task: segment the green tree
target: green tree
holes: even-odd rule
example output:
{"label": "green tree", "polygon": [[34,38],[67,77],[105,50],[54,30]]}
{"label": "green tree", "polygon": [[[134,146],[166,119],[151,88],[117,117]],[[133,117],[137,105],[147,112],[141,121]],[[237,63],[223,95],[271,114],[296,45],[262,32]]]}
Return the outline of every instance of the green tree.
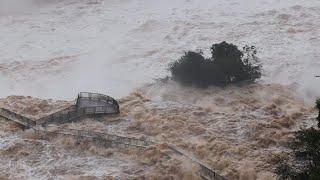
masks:
{"label": "green tree", "polygon": [[222,42],[217,44],[213,44],[211,48],[211,58],[205,58],[202,52],[194,52],[190,51],[186,52],[184,56],[170,64],[169,70],[171,70],[172,78],[177,81],[187,85],[196,85],[205,87],[211,85],[225,86],[227,84],[245,81],[253,81],[256,79],[261,77],[261,66],[256,55],[257,52],[254,46],[245,46],[241,52],[236,45],[230,44],[226,42]]}
{"label": "green tree", "polygon": [[[304,130],[297,131],[295,134],[295,139],[290,143],[290,147],[293,151],[294,156],[294,161],[290,164],[285,162],[281,162],[277,168],[276,172],[279,174],[282,179],[286,179],[299,180],[303,179],[310,180],[320,180],[320,130],[312,127]],[[319,98],[316,102],[316,107],[320,110],[320,101]],[[317,119],[319,120],[319,115]],[[319,128],[319,123],[318,126]]]}

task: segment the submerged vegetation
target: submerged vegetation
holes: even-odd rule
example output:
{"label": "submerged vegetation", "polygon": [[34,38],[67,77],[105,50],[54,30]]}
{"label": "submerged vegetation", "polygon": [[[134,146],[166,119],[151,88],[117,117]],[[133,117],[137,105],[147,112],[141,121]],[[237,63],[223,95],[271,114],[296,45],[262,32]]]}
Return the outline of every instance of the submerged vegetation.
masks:
{"label": "submerged vegetation", "polygon": [[183,84],[188,85],[194,85],[202,87],[206,87],[212,85],[220,86],[224,86],[233,83],[247,81],[251,82],[261,77],[261,66],[258,60],[256,48],[253,46],[245,46],[241,52],[237,46],[226,42],[222,42],[217,44],[213,44],[211,48],[211,58],[205,58],[202,52],[197,52],[189,51],[185,53],[186,54],[170,65],[169,69],[172,75],[172,79]]}
{"label": "submerged vegetation", "polygon": [[298,131],[295,135],[295,139],[291,142],[291,146],[290,146],[293,151],[293,161],[289,163],[285,161],[285,163],[281,162],[276,171],[280,176],[283,179],[302,180],[300,179],[313,180],[320,180],[320,131],[319,127],[320,123],[319,119],[320,111],[320,100],[317,98],[316,105],[317,109],[319,110],[319,114],[317,118],[318,122],[318,129],[312,127],[307,129]]}

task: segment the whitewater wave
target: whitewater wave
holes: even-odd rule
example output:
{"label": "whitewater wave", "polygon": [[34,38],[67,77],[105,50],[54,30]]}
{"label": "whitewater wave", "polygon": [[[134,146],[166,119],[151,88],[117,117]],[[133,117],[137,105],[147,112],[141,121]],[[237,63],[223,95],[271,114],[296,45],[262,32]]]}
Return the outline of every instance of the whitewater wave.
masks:
{"label": "whitewater wave", "polygon": [[[104,93],[116,97],[122,97],[128,94],[145,83],[150,83],[155,78],[160,78],[168,75],[167,65],[182,55],[183,51],[202,49],[208,54],[210,45],[226,40],[240,46],[247,44],[256,46],[264,68],[263,79],[268,83],[278,83],[297,87],[294,89],[309,102],[313,102],[316,96],[320,95],[315,89],[319,89],[319,79],[314,77],[319,69],[319,37],[318,30],[320,26],[319,17],[320,4],[318,0],[281,2],[270,0],[266,1],[260,0],[254,3],[242,2],[238,0],[224,1],[207,1],[203,2],[178,0],[170,1],[113,1],[97,0],[65,1],[57,0],[53,1],[39,0],[40,3],[27,13],[8,16],[0,16],[0,34],[2,34],[0,44],[1,63],[0,75],[0,96],[4,97],[13,94],[45,98],[72,99],[74,94],[80,91],[92,91]],[[58,66],[52,64],[52,59],[72,56],[72,61],[60,61]],[[26,66],[25,70],[15,70],[16,66]],[[40,69],[47,66],[46,70]]]}
{"label": "whitewater wave", "polygon": [[[88,118],[78,122],[59,126],[103,131],[151,139],[158,142],[171,142],[208,164],[219,173],[231,179],[275,179],[274,168],[278,159],[284,156],[283,152],[288,150],[284,144],[293,137],[293,131],[313,125],[312,121],[315,117],[314,100],[319,95],[319,80],[314,77],[318,73],[320,56],[319,51],[320,4],[318,0],[281,2],[274,0],[250,2],[209,0],[204,2],[179,0],[167,1],[134,0],[118,1],[92,0],[70,1],[57,0],[50,1],[40,0],[38,4],[32,7],[28,4],[15,8],[9,8],[10,12],[4,12],[1,3],[10,1],[0,1],[0,55],[0,96],[4,97],[12,94],[29,95],[33,97],[11,96],[0,100],[0,106],[34,119],[44,116],[70,105],[76,94],[81,91],[89,91],[98,92],[120,98],[121,115],[92,119]],[[22,136],[18,127],[13,123],[1,123],[0,135],[1,139],[0,144],[1,164],[0,169],[5,178],[28,178],[32,176],[47,178],[55,176],[66,177],[73,173],[72,168],[84,164],[76,176],[105,177],[111,176],[156,178],[166,173],[169,177],[194,179],[191,164],[180,159],[166,159],[163,146],[147,149],[148,156],[135,156],[136,152],[124,152],[111,157],[109,150],[91,148],[86,155],[81,154],[77,148],[65,149],[74,143],[71,139],[56,138],[51,141],[35,138],[34,142],[30,136]],[[167,67],[169,63],[181,56],[184,51],[202,49],[208,54],[210,45],[224,40],[240,45],[255,45],[258,49],[260,58],[263,64],[263,78],[258,83],[245,86],[211,87],[207,89],[187,88],[170,81],[165,83],[153,82],[154,78],[160,78],[168,75]],[[35,97],[61,99],[66,99],[71,101],[43,100]],[[106,158],[115,163],[112,167],[102,161]],[[102,171],[94,171],[95,166],[90,161],[102,167]],[[31,162],[39,151],[42,158]],[[62,165],[76,159],[75,163],[68,167]],[[180,172],[178,167],[185,167],[187,172]],[[129,172],[122,167],[130,163]],[[58,162],[45,163],[48,158]],[[66,171],[52,167],[63,167]],[[13,159],[16,152],[19,158]],[[111,167],[112,171],[104,170]],[[96,157],[100,152],[102,157]],[[38,169],[41,174],[35,174]]]}
{"label": "whitewater wave", "polygon": [[[284,153],[289,151],[285,144],[293,137],[293,133],[300,128],[312,126],[316,113],[314,107],[305,104],[304,100],[297,97],[289,87],[276,84],[261,84],[257,83],[248,85],[230,86],[224,88],[212,87],[205,89],[201,89],[190,87],[186,88],[172,81],[149,84],[137,90],[129,96],[119,99],[121,110],[120,115],[96,118],[86,118],[77,122],[59,125],[59,128],[73,128],[112,133],[146,139],[161,143],[171,143],[176,145],[192,155],[208,164],[219,173],[230,179],[276,179],[274,172],[275,167],[280,158],[287,157]],[[64,101],[60,102],[41,100],[28,97],[9,97],[0,101],[5,106],[17,111],[22,114],[32,116],[34,112],[25,109],[39,109],[36,114],[48,114],[45,106],[53,110],[72,103]],[[162,167],[160,163],[165,163],[167,168],[172,168],[178,166],[191,166],[190,162],[184,162],[184,160],[177,160],[178,164],[172,164],[172,160],[164,160],[165,156],[155,155],[151,157],[144,157],[146,162],[154,162],[151,173],[133,174],[137,176],[156,177],[168,169]],[[184,176],[186,172],[178,173],[174,171],[170,173],[176,178]],[[148,151],[161,153],[164,149],[159,147]],[[135,157],[135,152],[128,153],[128,159]],[[146,168],[140,164],[134,167],[139,167],[145,172]],[[12,128],[12,126],[3,127],[2,131]],[[61,136],[55,141],[64,141]],[[50,102],[49,105],[43,106],[44,102]],[[101,149],[95,152],[105,152]],[[195,175],[191,172],[190,176]]]}
{"label": "whitewater wave", "polygon": [[222,174],[231,179],[275,179],[276,175],[272,173],[278,158],[284,156],[283,152],[288,151],[286,144],[293,136],[294,131],[303,127],[311,126],[315,113],[314,107],[306,105],[302,99],[297,98],[288,87],[277,84],[253,84],[246,86],[230,86],[223,88],[214,87],[203,89],[184,87],[170,81],[166,83],[159,83],[147,85],[136,92],[120,101],[123,118],[133,119],[120,131],[130,133],[142,134],[160,141],[169,141],[186,150],[215,168]]}

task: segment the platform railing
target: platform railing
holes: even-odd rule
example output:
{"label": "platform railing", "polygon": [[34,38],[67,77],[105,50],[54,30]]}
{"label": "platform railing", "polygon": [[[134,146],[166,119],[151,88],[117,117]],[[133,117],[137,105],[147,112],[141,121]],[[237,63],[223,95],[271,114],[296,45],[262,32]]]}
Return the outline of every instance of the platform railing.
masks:
{"label": "platform railing", "polygon": [[106,95],[95,93],[81,92],[80,94],[79,92],[78,99],[86,99],[100,101],[104,101],[110,103],[114,103],[114,99]]}
{"label": "platform railing", "polygon": [[99,114],[106,114],[104,113],[113,114],[118,113],[118,112],[114,107],[106,106],[96,106],[92,107],[87,107],[78,109],[81,111],[82,110],[86,115]]}
{"label": "platform railing", "polygon": [[[87,98],[99,100],[109,100],[110,97],[99,94],[85,93],[79,93],[76,105],[73,105],[50,115],[39,119],[36,122],[26,117],[19,114],[13,112],[4,108],[0,108],[0,116],[10,119],[20,124],[33,129],[37,134],[42,135],[50,136],[55,134],[60,135],[68,136],[72,136],[78,139],[89,139],[93,142],[97,144],[101,145],[105,147],[121,147],[126,148],[131,147],[146,148],[151,145],[156,144],[151,141],[143,140],[131,137],[122,136],[100,132],[91,131],[85,130],[71,129],[65,128],[52,131],[45,129],[39,127],[35,125],[41,125],[45,127],[47,124],[56,123],[66,123],[85,115],[94,115],[107,113],[114,112],[115,109],[113,107],[105,106],[97,106],[80,108],[77,106],[79,101],[82,98]],[[195,163],[199,164],[199,174],[203,179],[218,180],[225,180],[225,178],[221,176],[216,173],[206,165],[202,163],[196,159],[188,155],[180,149],[173,145],[169,145],[170,148],[180,155],[186,157]]]}

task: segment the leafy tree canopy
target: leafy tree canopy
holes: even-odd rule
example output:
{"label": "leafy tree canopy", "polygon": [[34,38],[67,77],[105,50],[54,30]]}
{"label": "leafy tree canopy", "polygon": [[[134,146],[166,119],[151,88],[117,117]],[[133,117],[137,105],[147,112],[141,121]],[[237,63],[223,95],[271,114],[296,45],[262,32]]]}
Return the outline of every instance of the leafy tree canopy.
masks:
{"label": "leafy tree canopy", "polygon": [[169,68],[171,72],[173,79],[183,84],[190,85],[195,85],[205,87],[212,85],[224,86],[228,84],[245,81],[251,82],[261,77],[261,66],[256,55],[257,53],[255,46],[245,46],[241,52],[236,45],[230,44],[226,42],[222,42],[217,44],[213,44],[211,48],[211,58],[205,58],[202,52],[197,52],[189,51],[184,54],[181,58],[171,64]]}

